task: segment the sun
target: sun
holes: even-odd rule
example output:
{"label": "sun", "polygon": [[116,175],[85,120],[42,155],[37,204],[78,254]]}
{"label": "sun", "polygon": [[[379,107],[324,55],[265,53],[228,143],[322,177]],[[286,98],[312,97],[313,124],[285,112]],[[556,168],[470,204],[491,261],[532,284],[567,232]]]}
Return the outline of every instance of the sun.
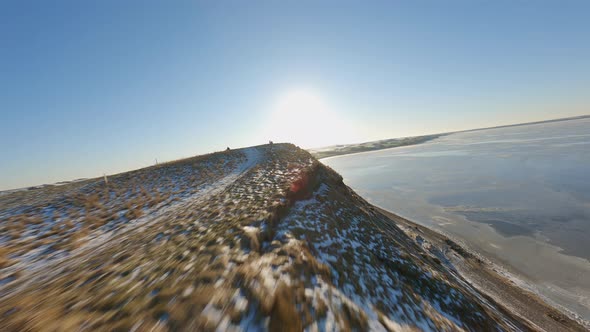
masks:
{"label": "sun", "polygon": [[270,113],[269,122],[267,126],[269,139],[278,142],[290,142],[305,148],[319,147],[333,144],[344,143],[352,134],[352,127],[346,126],[343,120],[320,95],[309,90],[300,89],[287,92],[279,97],[274,104]]}

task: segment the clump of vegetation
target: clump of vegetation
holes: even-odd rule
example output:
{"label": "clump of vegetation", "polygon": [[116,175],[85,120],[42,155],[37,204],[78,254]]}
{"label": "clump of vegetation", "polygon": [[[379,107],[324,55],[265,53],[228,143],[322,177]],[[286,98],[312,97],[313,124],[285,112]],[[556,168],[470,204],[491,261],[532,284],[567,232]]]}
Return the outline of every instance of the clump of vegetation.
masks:
{"label": "clump of vegetation", "polygon": [[10,251],[8,248],[0,246],[0,269],[2,269],[10,266],[14,264],[14,263],[9,257]]}
{"label": "clump of vegetation", "polygon": [[130,220],[137,219],[144,215],[140,207],[136,206],[130,206],[125,214],[125,217]]}

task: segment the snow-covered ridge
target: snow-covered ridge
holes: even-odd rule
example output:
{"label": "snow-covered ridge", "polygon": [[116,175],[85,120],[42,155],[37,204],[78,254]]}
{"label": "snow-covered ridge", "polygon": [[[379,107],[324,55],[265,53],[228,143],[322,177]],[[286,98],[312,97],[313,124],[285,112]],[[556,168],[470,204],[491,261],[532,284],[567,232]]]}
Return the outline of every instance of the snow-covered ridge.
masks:
{"label": "snow-covered ridge", "polygon": [[[423,248],[386,217],[344,185],[340,176],[314,159],[310,154],[290,144],[276,144],[218,153],[113,176],[107,184],[99,180],[38,190],[33,193],[19,192],[0,197],[0,225],[4,235],[0,263],[0,325],[9,330],[129,330],[133,331],[258,330],[324,331],[347,330],[408,331],[415,330],[526,330],[530,326],[515,318],[470,286],[432,250]],[[105,216],[117,215],[106,222],[96,221]]]}

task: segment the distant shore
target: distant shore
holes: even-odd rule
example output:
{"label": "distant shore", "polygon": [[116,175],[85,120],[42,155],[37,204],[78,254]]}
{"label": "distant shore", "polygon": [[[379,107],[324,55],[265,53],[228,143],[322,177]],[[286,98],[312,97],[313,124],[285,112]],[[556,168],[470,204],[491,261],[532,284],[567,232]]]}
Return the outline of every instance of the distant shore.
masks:
{"label": "distant shore", "polygon": [[319,160],[320,159],[342,155],[373,151],[420,144],[433,140],[437,138],[451,134],[484,130],[523,126],[581,119],[590,118],[590,114],[572,117],[562,118],[531,122],[523,123],[502,125],[489,127],[471,129],[449,132],[418,136],[396,138],[373,141],[354,144],[348,144],[336,145],[319,148],[307,149],[311,154]]}
{"label": "distant shore", "polygon": [[502,306],[509,312],[527,321],[537,329],[543,331],[587,331],[590,327],[589,322],[583,322],[577,321],[547,303],[537,295],[517,285],[511,280],[496,271],[496,267],[492,262],[481,259],[441,233],[406,219],[382,208],[375,206],[378,211],[392,220],[414,239],[420,237],[428,241],[442,252],[451,264],[467,282],[498,304]]}
{"label": "distant shore", "polygon": [[386,149],[405,146],[416,145],[438,138],[448,134],[436,134],[432,135],[409,137],[388,139],[357,144],[339,145],[316,149],[310,149],[309,152],[318,159],[327,158],[336,156],[356,153],[373,151]]}

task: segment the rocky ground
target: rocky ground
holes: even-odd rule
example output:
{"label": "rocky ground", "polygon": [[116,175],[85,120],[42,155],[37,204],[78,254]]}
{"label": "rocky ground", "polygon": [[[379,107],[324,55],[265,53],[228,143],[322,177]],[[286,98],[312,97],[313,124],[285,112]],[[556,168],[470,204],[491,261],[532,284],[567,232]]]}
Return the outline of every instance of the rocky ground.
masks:
{"label": "rocky ground", "polygon": [[307,152],[289,144],[275,144],[206,155],[103,178],[8,193],[0,196],[0,325],[3,331],[119,330],[123,331],[228,330],[319,331],[352,330],[410,331],[419,330],[530,330],[538,327],[509,312],[466,282],[439,249],[424,246],[413,233],[404,232],[393,219],[369,204],[344,185],[339,175],[316,160]]}

